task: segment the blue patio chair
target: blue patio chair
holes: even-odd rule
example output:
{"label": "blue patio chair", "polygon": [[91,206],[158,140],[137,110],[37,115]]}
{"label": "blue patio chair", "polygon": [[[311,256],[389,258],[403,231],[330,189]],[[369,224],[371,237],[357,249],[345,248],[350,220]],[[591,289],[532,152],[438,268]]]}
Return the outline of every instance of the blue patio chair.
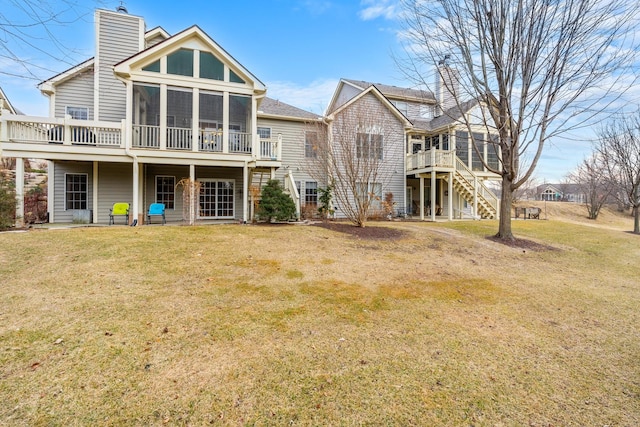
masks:
{"label": "blue patio chair", "polygon": [[166,224],[165,211],[165,205],[162,203],[154,203],[149,206],[149,209],[147,215],[147,224],[151,224],[151,216],[161,216],[162,218],[162,225]]}

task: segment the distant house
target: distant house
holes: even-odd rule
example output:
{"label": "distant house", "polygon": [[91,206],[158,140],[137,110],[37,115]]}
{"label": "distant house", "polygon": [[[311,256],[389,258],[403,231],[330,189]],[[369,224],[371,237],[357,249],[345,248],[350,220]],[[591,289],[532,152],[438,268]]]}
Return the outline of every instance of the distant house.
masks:
{"label": "distant house", "polygon": [[[16,157],[16,171],[24,171],[24,159],[35,158],[48,160],[49,183],[48,206],[50,222],[67,223],[86,217],[91,223],[108,224],[111,205],[120,202],[130,203],[130,221],[144,222],[149,204],[165,203],[167,221],[182,221],[185,204],[183,190],[178,184],[184,177],[200,183],[200,192],[196,197],[196,217],[203,221],[247,221],[253,218],[257,191],[269,178],[280,179],[296,204],[298,214],[317,210],[318,189],[329,181],[311,173],[308,167],[316,135],[310,122],[335,134],[337,124],[356,108],[363,108],[375,116],[375,122],[359,129],[354,141],[365,155],[386,156],[391,178],[382,183],[363,177],[358,191],[376,194],[379,200],[387,193],[392,194],[399,211],[422,218],[497,217],[499,202],[485,183],[498,177],[484,168],[483,162],[496,167],[501,156],[494,136],[486,133],[483,126],[464,127],[462,118],[480,106],[473,102],[458,103],[440,82],[436,93],[342,78],[324,117],[267,97],[267,86],[196,25],[170,36],[161,26],[147,31],[143,18],[119,11],[96,10],[96,56],[42,82],[38,89],[49,98],[50,117],[21,116],[7,101],[1,105],[0,146],[6,156]],[[24,192],[24,182],[16,181],[18,200]],[[19,204],[16,216],[22,217],[24,207]]]}
{"label": "distant house", "polygon": [[536,187],[536,200],[545,201],[561,201],[577,203],[585,203],[585,196],[578,184],[562,183],[564,184],[543,184]]}

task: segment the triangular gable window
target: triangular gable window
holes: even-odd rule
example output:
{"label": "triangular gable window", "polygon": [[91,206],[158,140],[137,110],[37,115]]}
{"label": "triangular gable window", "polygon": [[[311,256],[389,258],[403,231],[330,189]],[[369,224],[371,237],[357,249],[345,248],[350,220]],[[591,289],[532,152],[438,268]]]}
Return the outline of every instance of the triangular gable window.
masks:
{"label": "triangular gable window", "polygon": [[167,73],[170,74],[188,76],[193,77],[193,50],[185,49],[180,49],[168,55],[167,56]]}
{"label": "triangular gable window", "polygon": [[142,68],[143,71],[158,72],[160,72],[160,60],[157,60],[152,63]]}
{"label": "triangular gable window", "polygon": [[237,75],[234,71],[230,70],[229,73],[229,78],[230,82],[236,83],[240,83],[244,84],[245,82],[244,80]]}
{"label": "triangular gable window", "polygon": [[200,52],[200,77],[210,79],[224,81],[224,64],[217,58],[209,52]]}

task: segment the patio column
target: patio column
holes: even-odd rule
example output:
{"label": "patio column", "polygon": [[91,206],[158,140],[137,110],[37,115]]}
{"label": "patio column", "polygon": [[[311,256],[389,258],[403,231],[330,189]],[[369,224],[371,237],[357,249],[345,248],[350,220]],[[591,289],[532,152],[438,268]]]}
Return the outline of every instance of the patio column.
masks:
{"label": "patio column", "polygon": [[477,191],[478,181],[477,177],[474,177],[474,182],[473,201],[473,212],[474,218],[478,216],[477,207]]}
{"label": "patio column", "polygon": [[246,161],[244,162],[243,171],[243,223],[247,223],[248,217],[248,207],[249,177],[249,173],[248,162]]}
{"label": "patio column", "polygon": [[449,172],[448,185],[448,219],[450,222],[453,218],[453,172]]}
{"label": "patio column", "polygon": [[24,159],[20,157],[16,158],[15,175],[15,185],[16,207],[16,219],[15,224],[16,228],[22,228],[24,225]]}
{"label": "patio column", "polygon": [[420,199],[420,220],[424,222],[424,177],[420,176],[419,180],[420,184],[419,187],[420,187],[419,191],[420,195],[419,201]]}
{"label": "patio column", "polygon": [[139,164],[137,158],[134,157],[133,162],[133,184],[132,207],[132,211],[130,217],[130,222],[132,219],[137,220],[140,211],[139,206]]}
{"label": "patio column", "polygon": [[189,206],[188,210],[189,220],[189,225],[195,225],[195,200],[196,195],[194,193],[196,176],[195,175],[195,164],[189,164],[189,171],[190,183],[191,187],[189,190]]}
{"label": "patio column", "polygon": [[431,211],[431,220],[435,222],[436,208],[435,210],[436,204],[436,172],[432,170],[431,175],[431,203],[430,207]]}
{"label": "patio column", "polygon": [[97,224],[98,222],[98,200],[99,200],[98,196],[99,172],[99,168],[98,161],[93,161],[92,180],[92,207],[93,213],[91,221],[92,223]]}
{"label": "patio column", "polygon": [[55,163],[50,160],[47,163],[47,173],[49,185],[48,183],[47,188],[47,201],[48,219],[51,224],[55,222],[54,214],[55,210],[54,186],[55,178]]}

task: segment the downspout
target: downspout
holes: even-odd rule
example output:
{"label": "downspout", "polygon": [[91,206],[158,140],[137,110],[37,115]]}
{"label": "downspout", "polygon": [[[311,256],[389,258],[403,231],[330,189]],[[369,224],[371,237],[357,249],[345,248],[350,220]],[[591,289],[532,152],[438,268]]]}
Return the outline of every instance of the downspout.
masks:
{"label": "downspout", "polygon": [[139,206],[139,163],[137,155],[131,151],[131,145],[132,137],[131,133],[132,127],[132,105],[133,89],[132,82],[120,78],[116,75],[117,78],[125,83],[126,87],[127,100],[126,101],[126,118],[122,120],[123,132],[125,139],[124,144],[125,154],[133,160],[133,185],[132,216],[134,220],[131,225],[134,226],[138,224]]}
{"label": "downspout", "polygon": [[126,125],[126,121],[124,119],[123,121],[125,137],[125,154],[133,160],[133,190],[132,211],[133,211],[131,216],[134,220],[131,224],[132,226],[136,226],[139,213],[138,199],[139,195],[138,193],[139,189],[139,163],[137,155],[131,151],[130,146],[130,127]]}

